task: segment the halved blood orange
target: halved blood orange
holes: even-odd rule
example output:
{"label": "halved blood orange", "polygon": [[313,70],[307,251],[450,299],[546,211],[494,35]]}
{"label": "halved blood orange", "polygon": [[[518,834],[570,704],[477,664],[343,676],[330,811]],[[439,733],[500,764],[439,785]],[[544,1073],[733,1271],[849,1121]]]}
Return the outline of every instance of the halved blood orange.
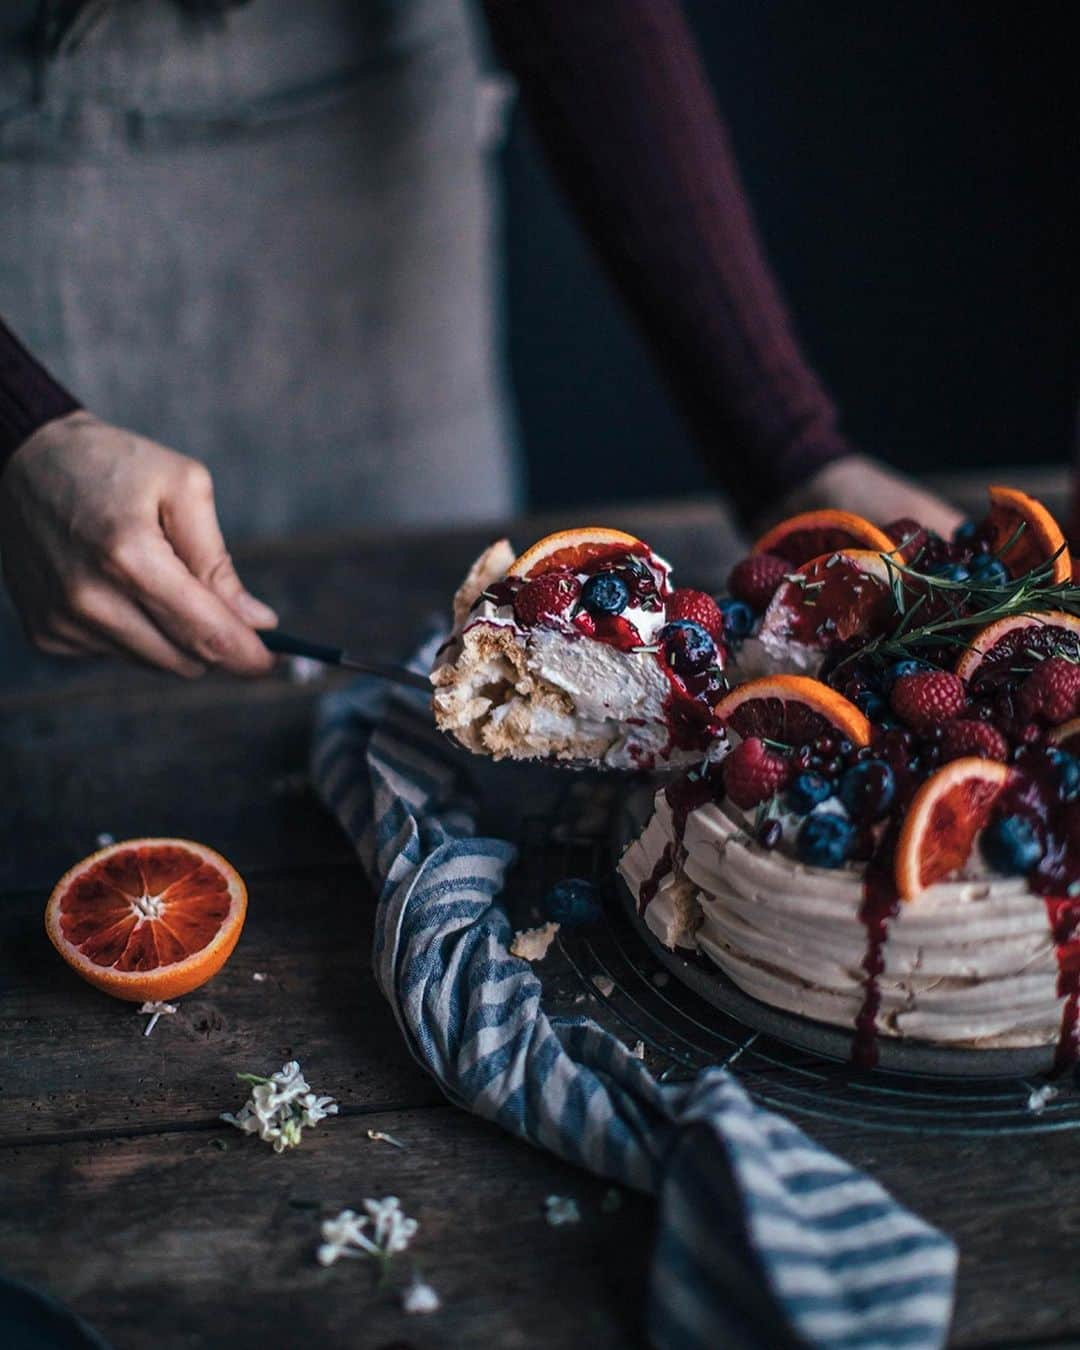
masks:
{"label": "halved blood orange", "polygon": [[870,550],[845,549],[818,557],[799,568],[777,589],[764,615],[758,635],[784,642],[793,641],[812,647],[824,649],[858,634],[872,635],[882,630],[893,610],[889,567],[880,553]]}
{"label": "halved blood orange", "polygon": [[850,548],[892,553],[896,547],[892,539],[880,528],[857,514],[835,509],[822,509],[798,514],[780,522],[759,538],[751,552],[769,552],[786,560],[795,568],[821,555]]}
{"label": "halved blood orange", "polygon": [[61,956],[83,979],[112,996],[131,1001],[162,1000],[186,994],[211,978],[231,955],[243,927],[248,895],[242,878],[222,856],[201,844],[181,839],[144,838],[113,844],[73,866],[54,887],[45,911],[46,932]]}
{"label": "halved blood orange", "polygon": [[868,720],[856,705],[824,683],[807,676],[777,674],[751,680],[730,691],[714,708],[715,717],[743,737],[758,736],[793,745],[803,745],[830,731],[850,740],[858,747],[869,745],[871,728]]}
{"label": "halved blood orange", "polygon": [[508,575],[531,579],[560,568],[579,570],[590,563],[632,552],[647,553],[647,546],[639,539],[622,531],[596,526],[587,526],[557,532],[542,538],[519,556],[508,570]]}
{"label": "halved blood orange", "polygon": [[989,487],[990,507],[986,523],[989,528],[992,551],[999,556],[1013,577],[1019,577],[1054,558],[1051,582],[1056,583],[1070,582],[1072,574],[1071,560],[1062,530],[1050,512],[1042,503],[1017,489],[999,485]]}
{"label": "halved blood orange", "polygon": [[1048,742],[1073,754],[1080,754],[1080,716],[1050,729],[1047,735]]}
{"label": "halved blood orange", "polygon": [[1053,655],[1064,655],[1080,661],[1080,618],[1064,611],[1026,612],[998,620],[977,631],[956,665],[956,673],[970,683],[979,678],[1016,669],[1021,672],[1029,670],[1037,661]]}
{"label": "halved blood orange", "polygon": [[1011,771],[1006,764],[975,757],[964,757],[951,762],[926,779],[912,798],[898,840],[894,861],[896,887],[902,899],[910,899],[963,866],[970,854],[976,835],[987,823],[995,803],[1008,782]]}

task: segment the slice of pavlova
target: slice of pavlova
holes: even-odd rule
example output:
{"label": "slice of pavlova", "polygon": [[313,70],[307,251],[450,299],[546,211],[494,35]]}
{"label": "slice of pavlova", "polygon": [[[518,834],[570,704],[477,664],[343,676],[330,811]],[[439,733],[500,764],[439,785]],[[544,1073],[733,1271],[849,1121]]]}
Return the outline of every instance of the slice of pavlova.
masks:
{"label": "slice of pavlova", "polygon": [[548,535],[517,558],[506,539],[494,543],[477,559],[454,599],[454,632],[439,653],[432,674],[436,724],[471,751],[497,758],[548,759],[632,770],[697,761],[721,730],[711,711],[726,689],[722,614],[713,598],[701,591],[672,589],[670,565],[634,536],[609,528],[585,527]]}

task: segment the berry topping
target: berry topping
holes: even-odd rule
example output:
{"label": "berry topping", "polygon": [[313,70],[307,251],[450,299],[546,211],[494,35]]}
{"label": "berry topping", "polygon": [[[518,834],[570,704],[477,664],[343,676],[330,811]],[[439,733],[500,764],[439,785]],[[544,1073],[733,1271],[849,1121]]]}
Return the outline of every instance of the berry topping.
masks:
{"label": "berry topping", "polygon": [[1037,830],[1030,820],[1018,815],[1008,815],[991,822],[982,833],[979,846],[986,861],[995,871],[1008,875],[1027,875],[1041,860],[1043,849]]}
{"label": "berry topping", "polygon": [[963,682],[955,673],[944,671],[932,671],[920,673],[900,675],[893,686],[889,704],[902,722],[917,731],[926,731],[935,725],[955,718],[965,709],[966,697]]}
{"label": "berry topping", "polygon": [[810,813],[814,807],[825,801],[833,794],[833,783],[823,775],[812,772],[801,772],[795,778],[785,797],[785,802],[789,809],[796,814],[805,815]]}
{"label": "berry topping", "polygon": [[870,689],[863,689],[856,694],[853,700],[857,707],[872,721],[880,721],[886,713],[887,707],[885,701],[880,694]]}
{"label": "berry topping", "polygon": [[953,561],[944,561],[931,564],[925,570],[925,574],[944,581],[961,583],[969,580],[971,575],[969,569],[961,563]]}
{"label": "berry topping", "polygon": [[984,720],[960,719],[948,723],[944,726],[941,741],[941,758],[943,762],[971,756],[1004,762],[1008,756],[1008,742],[999,729]]}
{"label": "berry topping", "polygon": [[664,644],[669,664],[676,673],[683,676],[691,676],[701,672],[717,662],[716,645],[704,627],[692,620],[680,619],[666,624],[660,631],[659,635]]}
{"label": "berry topping", "polygon": [[768,850],[775,848],[779,843],[782,836],[782,827],[780,821],[774,818],[767,818],[762,824],[757,833],[757,840],[762,847]]}
{"label": "berry topping", "polygon": [[723,631],[724,621],[723,616],[715,600],[705,592],[687,588],[680,588],[675,590],[667,604],[667,616],[669,621],[687,620],[695,623],[704,629],[714,640],[719,639]]}
{"label": "berry topping", "polygon": [[738,599],[724,599],[719,602],[725,636],[735,641],[741,640],[750,634],[754,623],[754,612],[746,602]]}
{"label": "berry topping", "polygon": [[1080,712],[1080,667],[1062,657],[1052,657],[1040,663],[1023,681],[1019,688],[1018,699],[1020,713],[1026,719],[1057,725],[1074,717]]}
{"label": "berry topping", "polygon": [[575,575],[568,571],[554,571],[526,584],[515,595],[513,600],[514,614],[519,623],[529,627],[541,624],[546,620],[562,618],[581,593],[581,587]]}
{"label": "berry topping", "polygon": [[628,604],[630,596],[629,589],[625,581],[613,572],[606,571],[596,573],[587,579],[581,591],[582,604],[593,616],[612,616],[621,614]]}
{"label": "berry topping", "polygon": [[894,663],[886,673],[884,682],[886,689],[891,689],[897,680],[904,676],[926,672],[932,668],[926,663],[916,659],[906,659]]}
{"label": "berry topping", "polygon": [[791,569],[791,564],[778,556],[765,552],[750,555],[736,564],[729,575],[728,588],[732,596],[747,603],[754,610],[760,612],[764,611],[776,590]]}
{"label": "berry topping", "polygon": [[916,521],[911,518],[900,518],[885,526],[884,531],[895,544],[900,548],[902,557],[908,562],[912,561],[926,545],[928,538],[927,531]]}
{"label": "berry topping", "polygon": [[1080,798],[1080,760],[1075,755],[1052,746],[1045,753],[1055,775],[1057,796],[1060,801],[1068,803]]}
{"label": "berry topping", "polygon": [[728,795],[737,806],[747,809],[769,799],[784,788],[789,777],[790,767],[786,758],[768,748],[762,740],[756,737],[749,737],[739,743],[724,761],[723,770],[724,785]]}
{"label": "berry topping", "polygon": [[880,759],[868,759],[847,769],[840,780],[838,794],[851,818],[859,823],[866,823],[880,819],[887,814],[894,800],[896,792],[896,780],[893,770],[888,763]]}
{"label": "berry topping", "polygon": [[855,831],[851,823],[838,813],[823,812],[808,816],[800,828],[797,839],[798,854],[802,861],[811,866],[829,868],[840,868],[850,855],[855,841]]}
{"label": "berry topping", "polygon": [[1000,560],[989,555],[978,555],[971,564],[971,577],[975,584],[982,587],[994,587],[1007,585],[1010,580],[1008,570]]}
{"label": "berry topping", "polygon": [[597,922],[601,916],[601,905],[596,886],[590,881],[577,878],[571,878],[559,882],[545,895],[543,902],[543,912],[547,919],[566,927],[579,927]]}
{"label": "berry topping", "polygon": [[969,547],[974,545],[979,528],[976,522],[969,520],[961,523],[954,531],[953,538],[955,543],[964,545]]}

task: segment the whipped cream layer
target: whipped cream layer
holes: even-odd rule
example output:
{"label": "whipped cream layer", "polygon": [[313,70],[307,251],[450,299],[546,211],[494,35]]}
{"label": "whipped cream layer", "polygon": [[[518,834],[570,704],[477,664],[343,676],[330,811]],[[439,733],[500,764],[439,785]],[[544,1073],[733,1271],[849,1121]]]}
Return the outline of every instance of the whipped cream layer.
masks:
{"label": "whipped cream layer", "polygon": [[[787,1011],[846,1028],[853,1027],[865,1000],[868,935],[860,914],[864,893],[862,868],[854,864],[834,870],[809,867],[779,850],[765,850],[752,839],[735,808],[710,804],[690,812],[679,848],[671,809],[662,791],[648,826],[624,853],[619,869],[636,897],[653,886],[666,857],[675,864],[644,911],[649,928],[669,947],[697,947],[747,994]],[[1055,1043],[1060,1033],[1063,999],[1058,994],[1057,956],[1044,901],[1029,891],[1023,879],[983,878],[936,884],[908,903],[887,923],[876,1028],[881,1035],[978,1048],[1028,1047]]]}
{"label": "whipped cream layer", "polygon": [[[499,758],[552,758],[568,761],[590,761],[615,769],[649,769],[658,764],[689,764],[701,758],[701,752],[673,747],[669,716],[672,685],[652,650],[623,650],[553,618],[548,626],[525,629],[516,621],[512,604],[498,604],[484,596],[488,586],[504,576],[515,555],[502,540],[479,559],[455,600],[455,630],[432,673],[436,723],[473,751]],[[648,647],[666,621],[665,610],[629,606],[621,615],[639,634],[643,648]],[[654,554],[647,559],[663,596],[671,567]]]}

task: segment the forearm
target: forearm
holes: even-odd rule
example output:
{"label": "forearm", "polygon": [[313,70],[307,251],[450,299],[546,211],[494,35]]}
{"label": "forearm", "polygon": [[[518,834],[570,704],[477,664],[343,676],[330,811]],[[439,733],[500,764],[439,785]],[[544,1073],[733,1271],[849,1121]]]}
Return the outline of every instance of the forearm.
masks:
{"label": "forearm", "polygon": [[78,409],[80,405],[31,354],[0,319],[0,471],[17,448],[44,424]]}
{"label": "forearm", "polygon": [[833,404],[799,349],[784,303],[761,250],[726,132],[678,0],[485,0],[485,7],[501,56],[518,79],[538,133],[600,258],[639,322],[713,465],[745,514],[755,513],[769,498],[802,482],[823,465],[851,451],[838,429]]}

